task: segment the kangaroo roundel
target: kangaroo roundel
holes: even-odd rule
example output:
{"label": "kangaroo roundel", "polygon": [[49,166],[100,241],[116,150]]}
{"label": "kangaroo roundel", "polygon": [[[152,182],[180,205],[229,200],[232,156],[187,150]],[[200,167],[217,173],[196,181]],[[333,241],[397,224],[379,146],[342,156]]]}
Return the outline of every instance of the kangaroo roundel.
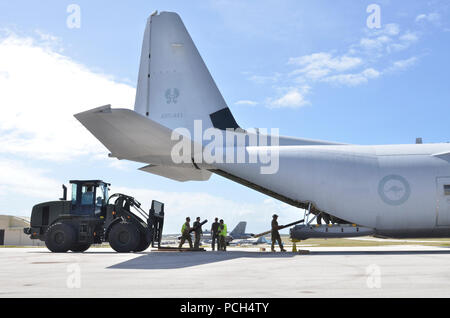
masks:
{"label": "kangaroo roundel", "polygon": [[409,198],[411,193],[410,186],[408,182],[404,177],[397,175],[390,175],[383,178],[380,182],[378,191],[381,198],[386,204],[396,206],[404,204]]}
{"label": "kangaroo roundel", "polygon": [[176,104],[178,101],[178,97],[179,99],[180,94],[179,90],[176,88],[172,89],[167,89],[165,95],[166,100],[167,104],[172,104],[172,103]]}

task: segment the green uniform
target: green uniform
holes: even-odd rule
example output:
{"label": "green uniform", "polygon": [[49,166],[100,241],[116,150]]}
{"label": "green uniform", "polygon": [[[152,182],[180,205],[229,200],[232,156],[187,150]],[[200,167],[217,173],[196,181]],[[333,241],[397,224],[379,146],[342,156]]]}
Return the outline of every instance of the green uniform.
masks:
{"label": "green uniform", "polygon": [[275,251],[275,242],[277,242],[281,250],[284,251],[283,243],[282,243],[280,235],[278,229],[278,223],[274,218],[272,221],[271,227],[272,225],[271,236],[272,243],[271,247],[272,251]]}
{"label": "green uniform", "polygon": [[193,225],[195,235],[194,248],[198,249],[199,247],[200,249],[200,242],[202,233],[203,234],[200,222],[199,221],[195,221]]}
{"label": "green uniform", "polygon": [[218,234],[219,238],[218,250],[226,251],[226,244],[227,228],[226,224],[223,224],[219,226],[219,230]]}
{"label": "green uniform", "polygon": [[218,232],[220,224],[219,222],[218,222],[214,222],[211,227],[211,237],[212,241],[211,243],[213,252],[215,249],[216,242],[217,240],[218,250],[219,248]]}
{"label": "green uniform", "polygon": [[187,222],[183,224],[181,231],[182,236],[181,239],[180,243],[179,248],[182,248],[186,240],[188,241],[191,249],[193,248],[192,240],[190,234],[191,226],[190,228],[189,222]]}

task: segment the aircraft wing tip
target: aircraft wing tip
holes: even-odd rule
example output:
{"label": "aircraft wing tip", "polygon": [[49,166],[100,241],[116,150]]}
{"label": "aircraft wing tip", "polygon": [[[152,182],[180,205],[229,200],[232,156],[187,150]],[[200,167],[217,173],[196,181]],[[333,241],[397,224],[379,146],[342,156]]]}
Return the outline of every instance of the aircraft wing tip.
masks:
{"label": "aircraft wing tip", "polygon": [[82,117],[84,115],[94,113],[104,113],[111,112],[111,104],[102,106],[89,110],[75,114],[74,117],[78,119]]}

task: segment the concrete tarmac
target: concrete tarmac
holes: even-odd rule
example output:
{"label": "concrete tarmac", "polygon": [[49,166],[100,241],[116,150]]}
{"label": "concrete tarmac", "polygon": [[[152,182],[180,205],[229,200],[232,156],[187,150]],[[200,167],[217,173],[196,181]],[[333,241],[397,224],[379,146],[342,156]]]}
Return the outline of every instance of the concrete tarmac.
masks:
{"label": "concrete tarmac", "polygon": [[191,297],[195,298],[210,297],[287,297],[291,298],[320,297],[450,297],[450,249],[445,247],[406,246],[351,247],[341,248],[311,247],[309,256],[290,253],[261,253],[251,248],[230,248],[229,252],[182,253],[148,251],[136,254],[118,254],[109,249],[94,248],[83,254],[53,254],[42,248],[0,248],[0,297],[149,297]]}

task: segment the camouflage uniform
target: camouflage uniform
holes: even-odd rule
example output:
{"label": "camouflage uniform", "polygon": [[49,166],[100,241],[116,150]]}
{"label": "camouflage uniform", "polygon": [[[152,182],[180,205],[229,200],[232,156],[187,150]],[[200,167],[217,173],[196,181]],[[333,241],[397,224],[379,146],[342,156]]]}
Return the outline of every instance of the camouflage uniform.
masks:
{"label": "camouflage uniform", "polygon": [[195,236],[194,244],[194,248],[198,249],[199,247],[200,249],[200,243],[202,232],[201,226],[199,221],[195,221],[193,225]]}
{"label": "camouflage uniform", "polygon": [[186,240],[188,241],[191,249],[193,248],[192,240],[190,234],[191,228],[189,222],[187,222],[183,224],[182,230],[182,234],[181,241],[179,245],[179,248],[182,248]]}
{"label": "camouflage uniform", "polygon": [[218,235],[219,239],[218,250],[221,251],[226,251],[226,244],[227,228],[226,224],[222,224],[219,226],[219,230]]}
{"label": "camouflage uniform", "polygon": [[211,243],[213,252],[215,249],[216,241],[217,239],[217,245],[219,250],[219,240],[218,236],[219,226],[220,226],[219,222],[214,222],[211,227],[211,238],[212,242]]}
{"label": "camouflage uniform", "polygon": [[279,226],[277,220],[274,218],[272,221],[271,228],[272,226],[271,234],[271,238],[272,242],[271,249],[273,251],[275,251],[275,242],[277,241],[278,244],[281,250],[281,251],[285,251],[283,245],[278,229]]}

